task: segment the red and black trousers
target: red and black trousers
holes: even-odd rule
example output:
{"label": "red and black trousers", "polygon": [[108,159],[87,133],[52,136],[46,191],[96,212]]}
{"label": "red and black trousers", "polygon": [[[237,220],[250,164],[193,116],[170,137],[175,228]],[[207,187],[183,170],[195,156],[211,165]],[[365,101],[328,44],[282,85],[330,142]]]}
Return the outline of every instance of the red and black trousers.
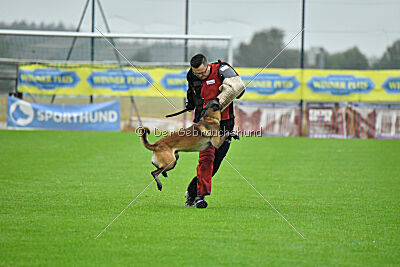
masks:
{"label": "red and black trousers", "polygon": [[[231,137],[228,137],[219,149],[216,149],[212,146],[200,152],[199,153],[199,162],[196,169],[197,175],[193,178],[189,184],[187,189],[190,196],[203,196],[211,194],[211,182],[212,178],[216,173],[220,166],[230,147]],[[222,134],[227,131],[232,132],[234,127],[234,118],[226,120],[221,121],[220,126],[220,133]]]}

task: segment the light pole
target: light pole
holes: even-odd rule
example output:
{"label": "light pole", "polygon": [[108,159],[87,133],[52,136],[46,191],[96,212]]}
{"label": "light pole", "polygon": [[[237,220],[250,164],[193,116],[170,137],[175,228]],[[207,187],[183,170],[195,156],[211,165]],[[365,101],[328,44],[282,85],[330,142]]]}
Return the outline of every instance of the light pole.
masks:
{"label": "light pole", "polygon": [[[188,35],[188,31],[189,9],[189,0],[186,0],[185,17],[185,35]],[[185,39],[184,56],[184,61],[187,62],[188,62],[188,39]]]}

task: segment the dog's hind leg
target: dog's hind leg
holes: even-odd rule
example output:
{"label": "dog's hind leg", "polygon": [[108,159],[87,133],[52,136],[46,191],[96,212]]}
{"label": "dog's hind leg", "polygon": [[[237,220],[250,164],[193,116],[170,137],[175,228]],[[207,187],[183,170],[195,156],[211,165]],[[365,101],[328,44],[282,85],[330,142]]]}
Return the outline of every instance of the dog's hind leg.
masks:
{"label": "dog's hind leg", "polygon": [[[165,170],[164,172],[163,170],[162,175],[167,178],[168,176]],[[158,170],[158,166],[153,162],[152,163]]]}
{"label": "dog's hind leg", "polygon": [[159,179],[159,177],[158,179],[159,174],[163,172],[163,169],[162,168],[158,168],[158,169],[151,172],[151,173],[155,180],[156,181],[158,190],[161,191],[162,189],[162,184]]}
{"label": "dog's hind leg", "polygon": [[160,191],[162,190],[162,185],[158,177],[161,173],[164,177],[167,177],[167,171],[171,170],[175,165],[176,163],[176,159],[174,155],[170,149],[169,151],[165,151],[161,153],[154,154],[154,156],[153,161],[157,163],[158,164],[153,164],[158,168],[150,173],[154,176],[154,178],[157,183],[157,186]]}
{"label": "dog's hind leg", "polygon": [[175,168],[176,165],[179,158],[179,156],[178,151],[176,151],[174,152],[175,160],[175,161],[172,167],[171,168],[171,169]]}
{"label": "dog's hind leg", "polygon": [[167,170],[162,172],[162,174],[164,177],[168,177],[167,172],[167,171],[172,169],[176,166],[177,162],[177,161],[179,158],[179,156],[178,151],[175,151],[174,154],[175,160],[173,164],[171,163],[170,162],[171,167],[168,168],[168,165],[167,167],[168,169]]}

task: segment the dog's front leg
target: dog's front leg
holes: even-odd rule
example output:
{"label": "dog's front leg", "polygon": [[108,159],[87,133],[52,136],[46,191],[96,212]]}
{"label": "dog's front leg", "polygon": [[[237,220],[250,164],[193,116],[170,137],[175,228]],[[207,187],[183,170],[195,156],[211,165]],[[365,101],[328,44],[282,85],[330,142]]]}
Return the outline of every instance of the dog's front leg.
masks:
{"label": "dog's front leg", "polygon": [[211,138],[211,142],[213,146],[217,149],[219,149],[225,141],[230,135],[230,133],[226,133],[222,136],[214,136]]}

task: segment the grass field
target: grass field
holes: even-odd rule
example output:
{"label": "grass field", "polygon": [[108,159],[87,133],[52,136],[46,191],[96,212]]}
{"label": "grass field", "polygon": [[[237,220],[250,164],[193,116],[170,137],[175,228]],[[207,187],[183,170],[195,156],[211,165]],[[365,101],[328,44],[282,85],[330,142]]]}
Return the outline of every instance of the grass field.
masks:
{"label": "grass field", "polygon": [[[234,165],[307,239],[303,239],[225,162],[213,181],[212,195],[208,197],[209,207],[203,210],[183,207],[186,184],[195,175],[196,153],[182,153],[176,168],[170,172],[168,179],[162,178],[163,191],[159,193],[154,182],[96,241],[95,236],[152,180],[151,152],[144,149],[134,133],[30,131],[0,131],[0,224],[0,265],[122,265],[244,265],[400,265],[400,142],[379,140],[326,140],[299,138],[243,138],[233,144],[227,156]],[[157,139],[150,135],[151,142]]]}

